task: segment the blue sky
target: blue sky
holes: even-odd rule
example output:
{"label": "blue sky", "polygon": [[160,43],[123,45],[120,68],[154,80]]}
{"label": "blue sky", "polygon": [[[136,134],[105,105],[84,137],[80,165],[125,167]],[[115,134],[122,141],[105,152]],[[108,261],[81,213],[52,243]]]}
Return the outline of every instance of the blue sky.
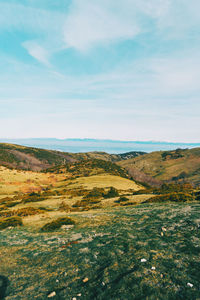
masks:
{"label": "blue sky", "polygon": [[180,142],[199,142],[200,114],[200,0],[194,0],[59,0],[0,0],[0,138],[46,137],[69,138],[101,138],[123,140],[156,140]]}

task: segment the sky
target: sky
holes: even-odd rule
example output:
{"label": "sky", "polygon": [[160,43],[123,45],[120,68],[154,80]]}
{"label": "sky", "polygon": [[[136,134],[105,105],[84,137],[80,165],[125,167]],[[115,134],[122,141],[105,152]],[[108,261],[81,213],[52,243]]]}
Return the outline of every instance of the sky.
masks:
{"label": "sky", "polygon": [[194,0],[47,0],[0,0],[0,138],[9,138],[53,137],[60,138],[88,138],[144,141],[148,140],[178,142],[200,142],[200,0]]}

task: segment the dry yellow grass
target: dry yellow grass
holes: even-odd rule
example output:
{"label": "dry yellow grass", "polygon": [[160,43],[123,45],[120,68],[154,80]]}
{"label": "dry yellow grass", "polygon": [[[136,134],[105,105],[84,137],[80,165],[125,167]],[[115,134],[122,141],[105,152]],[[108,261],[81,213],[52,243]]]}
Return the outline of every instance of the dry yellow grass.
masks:
{"label": "dry yellow grass", "polygon": [[[107,209],[111,208],[119,205],[115,202],[119,197],[108,199],[102,198],[100,203],[97,205],[100,209],[93,208],[88,212],[83,211],[79,212],[72,211],[68,213],[59,209],[63,201],[70,209],[78,201],[82,200],[82,196],[73,196],[70,194],[63,194],[63,189],[70,190],[82,188],[81,189],[91,190],[95,187],[107,189],[111,186],[119,190],[120,195],[126,194],[130,203],[139,203],[147,199],[149,195],[143,196],[144,195],[132,196],[132,190],[136,191],[142,189],[143,187],[128,179],[113,175],[105,174],[66,180],[66,174],[61,174],[43,173],[28,171],[11,170],[4,167],[0,167],[0,198],[8,196],[12,196],[20,192],[20,194],[40,191],[46,187],[50,187],[50,193],[48,197],[40,201],[34,202],[20,203],[12,207],[8,207],[7,211],[30,207],[37,208],[43,208],[47,209],[41,214],[23,217],[23,222],[25,226],[36,228],[39,228],[51,220],[64,216],[69,215],[73,217],[84,218],[84,215],[91,212],[93,214],[96,212],[100,213]],[[58,195],[51,195],[51,191],[57,191]],[[102,216],[98,222],[103,222],[103,218]]]}
{"label": "dry yellow grass", "polygon": [[83,177],[76,179],[72,185],[70,185],[70,188],[76,188],[79,186],[81,186],[86,189],[93,189],[94,187],[103,188],[107,188],[112,186],[117,189],[120,190],[129,190],[131,189],[136,191],[142,189],[143,187],[128,179],[113,175],[99,174],[101,175],[96,175],[88,177]]}
{"label": "dry yellow grass", "polygon": [[0,167],[0,198],[7,196],[11,196],[17,192],[28,193],[35,191],[35,192],[40,191],[44,187],[46,187],[50,185],[56,186],[58,181],[59,182],[63,180],[64,176],[59,174],[55,176],[51,174],[28,171],[12,170],[4,167]]}

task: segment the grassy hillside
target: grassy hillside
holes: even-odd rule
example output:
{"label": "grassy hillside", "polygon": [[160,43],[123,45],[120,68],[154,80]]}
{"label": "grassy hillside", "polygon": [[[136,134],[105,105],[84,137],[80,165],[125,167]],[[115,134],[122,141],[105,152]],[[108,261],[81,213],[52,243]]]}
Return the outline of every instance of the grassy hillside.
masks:
{"label": "grassy hillside", "polygon": [[195,148],[193,149],[179,149],[171,151],[164,151],[154,152],[140,156],[135,158],[119,162],[118,164],[123,167],[127,169],[129,173],[135,178],[145,182],[147,178],[152,178],[157,183],[164,181],[174,181],[178,182],[187,181],[191,182],[197,185],[200,185],[200,148]]}
{"label": "grassy hillside", "polygon": [[0,166],[5,166],[11,168],[38,171],[44,170],[51,167],[56,166],[63,165],[67,163],[71,163],[86,160],[92,160],[96,159],[111,162],[116,162],[121,160],[138,156],[143,154],[143,152],[131,152],[117,155],[113,154],[109,154],[104,152],[100,152],[76,153],[69,153],[57,151],[49,150],[42,149],[11,144],[0,143]]}
{"label": "grassy hillside", "polygon": [[53,151],[35,148],[31,148],[18,145],[8,144],[4,144],[0,143],[0,165],[12,168],[28,170],[36,171],[40,171],[49,167],[53,165],[58,165],[63,163],[66,161],[74,161],[76,160],[73,154],[64,153],[56,151]]}

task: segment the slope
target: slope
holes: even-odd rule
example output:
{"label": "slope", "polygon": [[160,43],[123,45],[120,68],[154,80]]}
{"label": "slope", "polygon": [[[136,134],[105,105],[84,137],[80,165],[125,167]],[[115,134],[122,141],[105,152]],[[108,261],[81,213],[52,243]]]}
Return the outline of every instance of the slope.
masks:
{"label": "slope", "polygon": [[196,185],[200,185],[200,148],[195,148],[191,149],[179,149],[171,151],[164,151],[154,152],[130,159],[117,163],[122,167],[126,168],[129,173],[137,180],[140,175],[140,180],[145,182],[146,177],[148,178],[152,178],[158,183],[162,181],[174,181],[179,182],[184,181],[188,181]]}

